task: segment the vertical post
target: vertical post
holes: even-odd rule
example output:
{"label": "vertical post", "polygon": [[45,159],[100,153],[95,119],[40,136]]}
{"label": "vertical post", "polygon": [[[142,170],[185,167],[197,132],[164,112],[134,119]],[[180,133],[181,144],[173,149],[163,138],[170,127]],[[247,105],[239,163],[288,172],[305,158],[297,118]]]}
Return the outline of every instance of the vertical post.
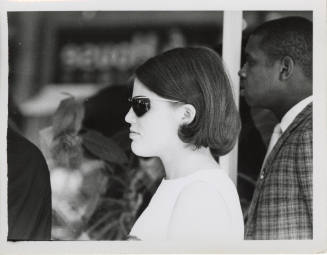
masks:
{"label": "vertical post", "polygon": [[[234,97],[237,107],[239,107],[239,94],[240,89],[238,73],[240,67],[241,53],[242,28],[243,22],[242,15],[242,11],[224,11],[223,26],[223,45],[222,57],[230,78],[234,95]],[[237,172],[238,150],[238,145],[236,144],[232,151],[226,155],[220,158],[220,163],[222,168],[227,170],[229,175],[235,184],[237,184]]]}

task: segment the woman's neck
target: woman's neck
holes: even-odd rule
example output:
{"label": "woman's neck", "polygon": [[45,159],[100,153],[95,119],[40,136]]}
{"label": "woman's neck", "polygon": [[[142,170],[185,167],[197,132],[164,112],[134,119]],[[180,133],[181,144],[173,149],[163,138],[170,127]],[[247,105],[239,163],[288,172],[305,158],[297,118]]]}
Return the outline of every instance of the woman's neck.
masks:
{"label": "woman's neck", "polygon": [[220,167],[211,154],[209,148],[202,147],[198,149],[192,150],[194,149],[188,147],[182,149],[178,151],[172,151],[163,156],[160,157],[162,161],[164,166],[167,179],[174,179],[186,176],[194,173],[199,170],[208,169],[212,169]]}

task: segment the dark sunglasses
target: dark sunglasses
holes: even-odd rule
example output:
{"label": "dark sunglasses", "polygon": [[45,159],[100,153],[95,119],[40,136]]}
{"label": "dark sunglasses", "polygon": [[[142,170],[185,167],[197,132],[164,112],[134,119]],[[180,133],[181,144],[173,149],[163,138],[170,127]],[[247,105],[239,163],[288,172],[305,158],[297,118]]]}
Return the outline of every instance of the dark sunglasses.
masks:
{"label": "dark sunglasses", "polygon": [[151,100],[161,101],[166,102],[171,102],[178,103],[179,101],[167,99],[155,98],[150,98],[141,96],[137,96],[135,97],[130,97],[128,100],[135,114],[139,117],[143,116],[144,114],[150,110],[151,106]]}

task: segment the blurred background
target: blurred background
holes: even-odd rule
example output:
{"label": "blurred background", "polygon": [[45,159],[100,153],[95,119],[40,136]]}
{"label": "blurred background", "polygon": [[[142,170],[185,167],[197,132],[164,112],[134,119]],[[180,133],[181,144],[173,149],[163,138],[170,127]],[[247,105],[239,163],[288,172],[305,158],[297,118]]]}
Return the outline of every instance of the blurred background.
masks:
{"label": "blurred background", "polygon": [[[97,11],[67,12],[8,12],[9,40],[9,122],[27,138],[39,147],[45,155],[50,168],[54,207],[53,232],[53,240],[118,240],[125,239],[136,218],[147,204],[163,175],[162,163],[157,159],[145,159],[136,157],[129,149],[129,142],[123,118],[127,111],[128,81],[136,66],[145,60],[163,51],[177,47],[196,45],[211,47],[221,55],[222,46],[223,11],[114,11]],[[273,127],[276,121],[274,117],[269,111],[261,109],[250,109],[241,94],[240,99],[240,110],[243,126],[239,141],[238,175],[237,186],[241,200],[243,212],[247,209]],[[71,108],[59,103],[68,98],[74,98],[73,104],[80,102],[85,112],[81,121],[82,130],[77,130],[77,135],[86,141],[96,141],[101,148],[105,147],[109,154],[113,150],[117,152],[116,157],[107,158],[87,143],[82,144],[83,156],[86,160],[95,159],[104,162],[105,167],[85,165],[59,167],[54,157],[47,129],[54,126],[54,118],[58,123],[58,107],[74,115],[77,108]],[[243,16],[243,34],[242,45],[244,46],[248,35],[255,27],[265,21],[287,16],[301,16],[312,20],[312,12],[284,11],[244,11]],[[63,192],[62,182],[68,178],[70,185],[79,195],[71,196]],[[88,199],[81,199],[80,192],[88,194]],[[119,155],[127,158],[123,161],[116,160]],[[84,132],[85,130],[98,132],[97,134]],[[94,190],[94,185],[101,188]]]}

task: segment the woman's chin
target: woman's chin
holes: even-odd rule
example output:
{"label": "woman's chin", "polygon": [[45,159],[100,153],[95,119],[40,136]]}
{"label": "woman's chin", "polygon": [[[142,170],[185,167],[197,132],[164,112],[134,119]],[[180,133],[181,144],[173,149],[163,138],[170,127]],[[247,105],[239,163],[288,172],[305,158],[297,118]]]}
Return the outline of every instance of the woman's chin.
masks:
{"label": "woman's chin", "polygon": [[131,145],[131,149],[134,154],[141,157],[154,157],[153,153],[151,153],[147,150],[145,150],[144,146],[140,146],[139,144],[134,141],[132,141]]}

